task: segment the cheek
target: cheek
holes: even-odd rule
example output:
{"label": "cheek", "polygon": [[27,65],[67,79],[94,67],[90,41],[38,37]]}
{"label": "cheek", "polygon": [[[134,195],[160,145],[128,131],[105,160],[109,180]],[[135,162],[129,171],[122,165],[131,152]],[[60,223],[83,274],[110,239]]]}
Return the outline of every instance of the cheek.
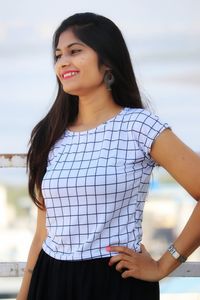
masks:
{"label": "cheek", "polygon": [[89,64],[88,66],[84,68],[84,77],[90,79],[92,81],[102,81],[103,77],[103,73],[99,70],[98,66],[94,64]]}
{"label": "cheek", "polygon": [[102,73],[99,69],[98,62],[98,60],[96,56],[95,57],[91,57],[91,54],[88,58],[88,56],[84,56],[80,57],[78,62],[77,63],[84,73],[85,74],[89,76],[101,77],[102,79],[103,75],[103,71]]}

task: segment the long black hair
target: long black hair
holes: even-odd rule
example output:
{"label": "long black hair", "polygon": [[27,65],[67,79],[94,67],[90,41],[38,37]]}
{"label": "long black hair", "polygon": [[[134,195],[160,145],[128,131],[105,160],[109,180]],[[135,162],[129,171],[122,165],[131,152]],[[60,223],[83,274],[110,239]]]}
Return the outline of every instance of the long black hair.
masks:
{"label": "long black hair", "polygon": [[[53,37],[53,48],[54,62],[56,61],[55,54],[55,50],[58,44],[60,35],[69,28],[77,38],[90,47],[97,53],[99,66],[103,64],[107,66],[111,69],[115,79],[111,92],[115,103],[123,107],[144,108],[136,81],[129,53],[125,42],[121,32],[117,26],[112,21],[105,17],[97,14],[86,12],[88,13],[77,13],[64,20],[56,30]],[[27,157],[27,166],[29,173],[29,193],[33,201],[39,208],[44,209],[45,207],[43,199],[41,196],[41,183],[46,170],[48,155],[51,148],[64,132],[69,125],[76,119],[78,112],[78,96],[71,95],[63,91],[62,85],[57,77],[58,89],[56,99],[47,115],[35,126],[32,132],[30,140],[30,146]]]}

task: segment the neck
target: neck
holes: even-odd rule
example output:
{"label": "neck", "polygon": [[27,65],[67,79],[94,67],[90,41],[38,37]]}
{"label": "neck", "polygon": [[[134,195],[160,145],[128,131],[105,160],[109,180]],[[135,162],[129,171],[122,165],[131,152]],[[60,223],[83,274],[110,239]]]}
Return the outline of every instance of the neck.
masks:
{"label": "neck", "polygon": [[106,90],[102,92],[102,91],[95,90],[93,93],[82,96],[79,97],[79,110],[78,115],[76,121],[76,125],[86,125],[95,124],[102,121],[104,119],[108,118],[116,113],[120,111],[121,106],[115,103],[110,92]]}

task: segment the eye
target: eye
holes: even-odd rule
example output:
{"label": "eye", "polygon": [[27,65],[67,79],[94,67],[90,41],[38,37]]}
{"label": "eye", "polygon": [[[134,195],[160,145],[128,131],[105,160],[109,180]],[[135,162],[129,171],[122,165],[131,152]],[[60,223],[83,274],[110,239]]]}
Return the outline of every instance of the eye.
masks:
{"label": "eye", "polygon": [[57,55],[54,56],[56,62],[61,56],[61,54]]}
{"label": "eye", "polygon": [[71,52],[72,55],[76,54],[82,51],[81,49],[72,49]]}

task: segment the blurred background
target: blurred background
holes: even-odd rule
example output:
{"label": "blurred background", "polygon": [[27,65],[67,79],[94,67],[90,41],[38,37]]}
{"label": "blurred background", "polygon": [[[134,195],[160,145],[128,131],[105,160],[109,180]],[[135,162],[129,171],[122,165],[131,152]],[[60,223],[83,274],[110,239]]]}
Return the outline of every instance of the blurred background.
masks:
{"label": "blurred background", "polygon": [[[94,1],[88,0],[71,2],[62,0],[53,1],[49,0],[32,0],[1,1],[0,18],[0,153],[26,153],[29,139],[32,128],[47,112],[54,100],[56,89],[56,82],[53,67],[51,48],[52,34],[63,19],[74,13],[90,11],[104,15],[113,20],[120,28],[128,45],[138,83],[143,97],[150,101],[152,110],[171,125],[174,132],[195,151],[200,153],[200,19],[200,0],[152,0]],[[27,256],[34,230],[36,210],[27,194],[27,176],[24,168],[0,168],[0,261],[26,261]],[[155,258],[159,257],[173,240],[183,227],[196,202],[161,168],[157,168],[154,172],[144,216],[144,243]],[[200,299],[200,278],[192,279],[167,278],[161,282],[162,299]],[[9,291],[15,293],[19,287],[21,278],[0,278],[0,295]],[[195,261],[200,261],[200,252],[198,249],[189,259]]]}

